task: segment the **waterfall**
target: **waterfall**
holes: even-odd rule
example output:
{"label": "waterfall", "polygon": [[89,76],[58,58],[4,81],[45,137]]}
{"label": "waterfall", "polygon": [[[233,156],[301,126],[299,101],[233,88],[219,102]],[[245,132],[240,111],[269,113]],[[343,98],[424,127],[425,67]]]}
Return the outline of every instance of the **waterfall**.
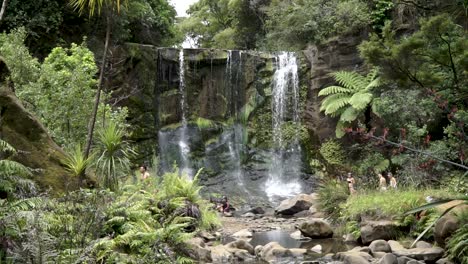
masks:
{"label": "waterfall", "polygon": [[179,86],[180,100],[181,122],[181,126],[179,130],[179,139],[178,143],[180,154],[181,164],[179,164],[179,169],[181,173],[188,174],[189,178],[193,176],[190,168],[189,160],[190,148],[188,141],[187,134],[188,127],[187,126],[186,114],[185,93],[185,67],[184,50],[180,48],[179,55]]}
{"label": "waterfall", "polygon": [[[298,179],[300,164],[300,148],[298,142],[298,129],[300,120],[299,115],[299,90],[298,69],[297,60],[294,53],[288,52],[283,52],[276,57],[276,70],[274,76],[272,90],[272,117],[273,139],[272,159],[270,165],[268,179],[266,182],[265,190],[270,199],[276,196],[285,197],[291,196],[301,192],[301,188]],[[292,120],[295,130],[295,138],[285,143],[283,132],[283,127],[288,120]]]}

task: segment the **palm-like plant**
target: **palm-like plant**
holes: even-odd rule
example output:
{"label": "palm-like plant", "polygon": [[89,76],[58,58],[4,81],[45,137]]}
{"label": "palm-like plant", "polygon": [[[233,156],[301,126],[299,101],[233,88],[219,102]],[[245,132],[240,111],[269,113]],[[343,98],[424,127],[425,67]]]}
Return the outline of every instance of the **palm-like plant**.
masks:
{"label": "palm-like plant", "polygon": [[130,148],[128,142],[124,138],[124,130],[111,121],[107,126],[99,131],[99,140],[98,151],[100,155],[96,162],[96,168],[102,183],[104,187],[108,188],[113,191],[118,190],[118,182],[121,177],[129,174],[130,170],[130,157],[136,153]]}
{"label": "palm-like plant", "polygon": [[344,135],[343,127],[357,119],[359,115],[363,113],[372,102],[373,98],[372,90],[380,85],[380,78],[377,76],[378,70],[373,68],[367,76],[363,76],[355,72],[339,71],[331,74],[334,78],[341,86],[330,86],[323,89],[319,92],[318,96],[326,96],[321,103],[320,111],[324,111],[325,114],[334,117],[340,117],[336,127],[336,136],[339,138]]}
{"label": "palm-like plant", "polygon": [[94,155],[88,156],[90,157],[85,157],[83,153],[80,145],[76,145],[70,153],[69,152],[63,161],[62,159],[62,162],[65,166],[68,172],[70,172],[74,177],[78,177],[85,174],[87,168],[91,165]]}

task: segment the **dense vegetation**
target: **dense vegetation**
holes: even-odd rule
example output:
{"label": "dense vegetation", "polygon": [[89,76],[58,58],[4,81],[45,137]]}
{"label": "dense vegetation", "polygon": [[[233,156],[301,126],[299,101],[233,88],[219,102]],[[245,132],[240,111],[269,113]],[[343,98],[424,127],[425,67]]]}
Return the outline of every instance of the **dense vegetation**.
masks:
{"label": "dense vegetation", "polygon": [[[300,51],[314,45],[325,45],[332,39],[360,38],[361,42],[357,49],[364,64],[352,71],[340,71],[330,74],[337,83],[320,90],[321,111],[336,120],[336,134],[309,148],[310,166],[323,181],[320,191],[323,209],[338,221],[347,222],[348,232],[357,234],[357,218],[365,214],[396,218],[401,225],[410,226],[412,234],[418,234],[439,216],[440,212],[430,211],[424,220],[401,216],[405,211],[425,203],[424,196],[446,198],[467,195],[468,129],[468,1],[461,0],[200,0],[189,8],[189,17],[176,19],[175,10],[167,0],[96,1],[74,0],[69,2],[54,0],[8,0],[4,16],[0,18],[0,57],[11,71],[7,81],[26,107],[39,118],[53,138],[69,155],[62,161],[71,177],[79,178],[83,188],[57,196],[39,188],[29,179],[35,171],[15,161],[18,151],[0,137],[0,262],[39,263],[58,260],[64,263],[158,263],[191,262],[182,244],[197,231],[209,229],[217,224],[217,219],[200,196],[198,183],[179,177],[177,171],[163,175],[161,181],[135,183],[131,165],[135,152],[127,139],[127,109],[112,104],[113,91],[107,82],[114,74],[112,64],[119,48],[129,42],[162,46],[180,46],[186,35],[201,48],[280,50]],[[467,223],[465,214],[460,217],[462,226],[448,243],[450,257],[466,262]],[[376,192],[376,173],[393,172],[398,181],[399,194]],[[347,187],[337,179],[347,171],[355,172],[359,196],[349,197]],[[271,122],[271,114],[257,113],[255,126],[262,122]],[[196,123],[200,127],[211,127],[210,120],[198,118]],[[256,137],[266,137],[271,131],[263,130]],[[246,106],[244,123],[251,113]]]}

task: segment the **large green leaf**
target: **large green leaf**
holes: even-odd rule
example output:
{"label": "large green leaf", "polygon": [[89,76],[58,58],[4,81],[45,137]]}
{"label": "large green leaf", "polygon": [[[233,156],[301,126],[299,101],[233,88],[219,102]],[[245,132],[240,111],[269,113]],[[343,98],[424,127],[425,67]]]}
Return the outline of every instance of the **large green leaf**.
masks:
{"label": "large green leaf", "polygon": [[342,71],[338,71],[331,74],[335,79],[338,83],[347,88],[351,89],[355,91],[358,91],[362,89],[367,86],[367,83],[364,77],[359,74],[355,72]]}
{"label": "large green leaf", "polygon": [[333,94],[335,95],[330,95],[328,96],[323,100],[322,101],[320,109],[320,111],[325,111],[327,108],[338,100],[340,100],[344,98],[350,99],[350,95],[346,94]]}
{"label": "large green leaf", "polygon": [[330,86],[325,88],[324,88],[320,91],[318,95],[320,96],[324,96],[341,93],[352,93],[353,91],[352,89],[339,86]]}
{"label": "large green leaf", "polygon": [[364,110],[369,104],[372,100],[373,96],[371,93],[363,92],[358,92],[360,93],[356,93],[350,98],[349,102],[355,109],[360,110]]}
{"label": "large green leaf", "polygon": [[329,115],[332,114],[336,113],[339,110],[349,104],[350,98],[348,97],[342,97],[344,98],[340,98],[329,103],[325,110],[325,114]]}
{"label": "large green leaf", "polygon": [[468,201],[468,198],[462,197],[463,198],[451,199],[445,199],[434,202],[418,207],[406,212],[405,215],[407,215],[411,214],[425,210],[427,210],[446,203],[456,200],[463,200]]}
{"label": "large green leaf", "polygon": [[355,109],[354,107],[350,106],[346,108],[343,113],[341,113],[340,117],[340,121],[347,122],[351,122],[355,120],[358,116],[360,112]]}
{"label": "large green leaf", "polygon": [[346,134],[344,128],[345,130],[345,123],[340,121],[338,121],[337,124],[335,131],[336,136],[337,138],[341,138]]}

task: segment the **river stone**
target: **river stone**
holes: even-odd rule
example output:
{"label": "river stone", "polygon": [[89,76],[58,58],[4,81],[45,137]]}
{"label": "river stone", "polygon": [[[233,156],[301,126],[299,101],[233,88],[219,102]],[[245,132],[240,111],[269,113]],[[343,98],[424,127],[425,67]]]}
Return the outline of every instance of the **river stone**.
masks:
{"label": "river stone", "polygon": [[398,225],[392,221],[383,220],[381,221],[372,221],[364,222],[360,229],[361,233],[361,239],[363,244],[368,244],[373,241],[380,239],[387,240],[391,239],[396,238],[398,233],[399,229]]}
{"label": "river stone", "polygon": [[229,263],[232,259],[232,254],[222,245],[217,245],[219,246],[212,247],[211,250],[211,257],[213,262],[216,263]]}
{"label": "river stone", "polygon": [[300,230],[298,230],[290,234],[291,238],[298,240],[304,241],[308,241],[312,239],[311,238],[303,236],[303,235]]}
{"label": "river stone", "polygon": [[244,214],[243,213],[242,217],[247,218],[254,218],[255,216],[255,214],[251,212],[248,212]]}
{"label": "river stone", "polygon": [[432,248],[433,246],[433,245],[427,242],[423,241],[418,241],[415,246],[417,248]]}
{"label": "river stone", "polygon": [[444,251],[442,248],[438,247],[434,247],[430,248],[422,248],[402,249],[393,251],[394,254],[398,256],[404,256],[418,260],[433,262],[439,259],[444,255]]}
{"label": "river stone", "polygon": [[210,250],[206,248],[203,239],[198,237],[194,237],[186,242],[189,256],[199,261],[204,262],[210,262],[212,261],[211,252]]}
{"label": "river stone", "polygon": [[398,264],[398,260],[396,256],[394,254],[390,253],[387,253],[380,259],[379,264]]}
{"label": "river stone", "polygon": [[346,264],[369,264],[372,257],[368,254],[364,252],[360,252],[354,251],[356,252],[341,252],[337,254],[339,260]]}
{"label": "river stone", "polygon": [[252,237],[252,231],[251,233],[248,229],[244,229],[242,230],[241,230],[237,232],[232,235],[234,237],[244,238],[248,238]]}
{"label": "river stone", "polygon": [[303,223],[299,226],[299,230],[301,231],[303,235],[312,238],[325,238],[332,237],[333,235],[333,231],[331,227],[327,222],[322,219],[318,218],[315,218]]}
{"label": "river stone", "polygon": [[372,256],[377,259],[381,259],[383,256],[387,254],[387,252],[372,252]]}
{"label": "river stone", "polygon": [[253,208],[247,211],[246,213],[250,213],[248,212],[255,214],[265,214],[265,212],[263,208],[259,207],[254,207],[256,208]]}
{"label": "river stone", "polygon": [[408,264],[424,264],[426,263],[419,261],[415,260],[411,260],[406,263]]}
{"label": "river stone", "polygon": [[203,231],[199,233],[199,236],[205,240],[206,241],[212,241],[216,240],[216,237],[208,232],[207,231]]}
{"label": "river stone", "polygon": [[407,262],[414,260],[408,257],[399,257],[397,258],[398,260],[398,264],[404,264],[409,263]]}
{"label": "river stone", "polygon": [[283,247],[277,242],[270,242],[262,247],[258,255],[261,259],[270,263],[272,263],[278,259],[278,258],[291,257],[292,255],[291,251]]}
{"label": "river stone", "polygon": [[322,253],[322,246],[320,245],[316,245],[310,249],[312,251],[316,253],[320,253],[318,254]]}
{"label": "river stone", "polygon": [[371,253],[371,251],[369,247],[363,246],[365,247],[357,246],[347,252],[360,252]]}
{"label": "river stone", "polygon": [[372,253],[373,252],[391,252],[391,249],[387,241],[383,240],[375,240],[370,243],[369,247]]}
{"label": "river stone", "polygon": [[247,250],[235,248],[226,248],[236,260],[242,262],[254,259],[255,257],[248,252]]}
{"label": "river stone", "polygon": [[225,245],[226,248],[234,248],[246,250],[249,254],[255,254],[254,249],[254,247],[248,242],[244,240],[238,240],[231,242]]}
{"label": "river stone", "polygon": [[437,264],[454,264],[454,262],[453,262],[447,258],[442,258],[438,260],[434,263]]}
{"label": "river stone", "polygon": [[404,246],[401,245],[398,241],[390,240],[389,239],[388,243],[390,247],[392,252],[399,250],[405,250]]}
{"label": "river stone", "polygon": [[305,194],[300,194],[296,196],[282,201],[279,206],[275,209],[275,213],[281,215],[293,215],[304,210],[308,210],[313,203],[314,199],[312,196]]}
{"label": "river stone", "polygon": [[296,258],[303,258],[306,253],[307,253],[307,249],[299,248],[292,248],[288,249],[291,253],[292,256]]}

